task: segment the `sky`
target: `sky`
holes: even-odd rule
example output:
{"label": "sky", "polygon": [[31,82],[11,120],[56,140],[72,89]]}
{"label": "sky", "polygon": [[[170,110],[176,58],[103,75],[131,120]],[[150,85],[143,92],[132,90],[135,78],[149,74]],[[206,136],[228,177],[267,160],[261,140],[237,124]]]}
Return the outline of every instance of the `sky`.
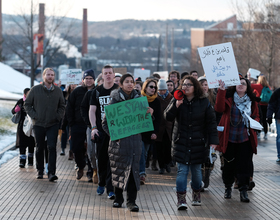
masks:
{"label": "sky", "polygon": [[[32,0],[35,6],[39,3],[45,3],[46,15],[51,15],[55,14],[60,16],[65,15],[68,17],[72,17],[82,19],[83,8],[87,8],[88,12],[88,21],[109,21],[125,19],[151,20],[182,19],[217,21],[227,18],[234,14],[231,4],[232,0],[155,0],[143,0],[139,1],[125,0],[105,0],[101,1],[83,0]],[[7,14],[16,14],[23,10],[21,9],[29,10],[31,0],[2,0],[2,13]]]}

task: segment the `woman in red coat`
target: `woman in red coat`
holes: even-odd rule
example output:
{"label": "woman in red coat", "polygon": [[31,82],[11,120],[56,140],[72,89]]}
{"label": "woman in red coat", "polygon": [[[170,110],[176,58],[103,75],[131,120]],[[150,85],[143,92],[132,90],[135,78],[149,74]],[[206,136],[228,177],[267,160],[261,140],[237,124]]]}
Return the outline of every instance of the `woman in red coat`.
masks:
{"label": "woman in red coat", "polygon": [[242,78],[240,80],[241,84],[230,88],[227,92],[225,89],[225,85],[223,81],[219,81],[220,85],[216,99],[215,111],[223,113],[223,115],[219,124],[219,144],[216,149],[224,154],[223,155],[225,162],[222,174],[223,181],[226,189],[224,197],[227,199],[231,198],[232,189],[231,188],[236,176],[239,184],[240,198],[241,202],[250,202],[247,192],[253,163],[252,162],[252,154],[257,152],[257,136],[256,131],[250,128],[249,117],[259,122],[259,116],[257,103],[254,98],[256,98],[251,87],[249,80]]}

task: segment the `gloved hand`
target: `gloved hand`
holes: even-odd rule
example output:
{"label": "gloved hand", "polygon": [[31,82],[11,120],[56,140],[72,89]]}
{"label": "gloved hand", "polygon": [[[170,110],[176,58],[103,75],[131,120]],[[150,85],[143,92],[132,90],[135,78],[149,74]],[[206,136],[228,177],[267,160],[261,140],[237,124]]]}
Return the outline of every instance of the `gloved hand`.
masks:
{"label": "gloved hand", "polygon": [[272,123],[272,118],[267,118],[266,120],[269,125],[273,124]]}

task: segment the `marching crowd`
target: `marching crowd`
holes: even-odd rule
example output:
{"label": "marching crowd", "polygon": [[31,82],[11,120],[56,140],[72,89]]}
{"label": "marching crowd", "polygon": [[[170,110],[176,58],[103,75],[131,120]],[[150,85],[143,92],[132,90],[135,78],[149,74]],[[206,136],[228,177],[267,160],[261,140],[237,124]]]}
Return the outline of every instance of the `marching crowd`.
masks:
{"label": "marching crowd", "polygon": [[[140,185],[144,185],[146,181],[146,169],[151,165],[152,170],[157,171],[162,175],[166,172],[170,173],[173,166],[177,166],[176,189],[178,210],[187,210],[186,196],[188,172],[191,171],[192,206],[201,206],[201,198],[200,193],[209,186],[209,178],[216,157],[215,150],[219,151],[221,161],[222,179],[225,186],[224,199],[231,199],[232,187],[240,189],[240,202],[249,202],[247,191],[252,189],[255,185],[253,178],[254,169],[253,164],[253,154],[257,152],[257,143],[261,133],[251,126],[252,121],[260,122],[264,128],[264,139],[267,139],[267,123],[271,125],[273,113],[275,117],[277,132],[277,162],[280,162],[280,92],[278,88],[273,94],[264,75],[260,75],[257,82],[252,82],[240,74],[240,85],[226,88],[223,81],[219,79],[219,89],[209,89],[206,77],[202,76],[198,77],[197,71],[185,72],[181,74],[177,71],[171,71],[168,76],[168,80],[161,79],[158,74],[154,74],[143,82],[140,77],[136,79],[129,73],[123,74],[114,73],[113,66],[105,65],[97,79],[92,69],[84,71],[81,85],[69,85],[65,90],[59,87],[54,83],[55,73],[51,68],[46,68],[43,73],[43,83],[35,86],[30,89],[25,89],[23,98],[18,101],[12,110],[13,114],[21,113],[18,125],[17,140],[16,145],[20,149],[19,167],[24,168],[27,160],[28,166],[33,166],[34,151],[35,145],[37,179],[43,179],[46,173],[50,182],[57,180],[56,169],[57,154],[56,150],[58,131],[61,130],[61,156],[65,155],[66,144],[68,140],[70,145],[69,160],[75,160],[76,166],[76,177],[79,181],[84,174],[87,165],[87,180],[98,185],[96,194],[101,195],[106,192],[109,199],[113,200],[113,207],[117,208],[122,207],[124,200],[123,191],[127,192],[127,207],[132,211],[140,211],[136,201]],[[154,130],[129,136],[118,140],[111,140],[104,107],[132,99],[143,97],[147,97],[148,105],[146,114],[151,114]],[[29,127],[33,130],[33,136],[25,133],[26,120],[28,116],[32,122]],[[28,146],[28,156],[25,155]]]}

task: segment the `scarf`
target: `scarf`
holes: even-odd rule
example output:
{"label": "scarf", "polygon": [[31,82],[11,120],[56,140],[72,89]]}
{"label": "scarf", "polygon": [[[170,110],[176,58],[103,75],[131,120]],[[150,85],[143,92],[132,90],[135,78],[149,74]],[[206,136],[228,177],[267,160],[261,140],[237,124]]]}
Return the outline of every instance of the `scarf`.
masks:
{"label": "scarf", "polygon": [[164,100],[168,95],[169,91],[167,90],[165,94],[162,95],[158,93],[158,97],[159,96]]}
{"label": "scarf", "polygon": [[250,125],[249,122],[249,118],[251,114],[251,103],[252,103],[248,95],[246,93],[243,97],[239,97],[236,91],[234,94],[234,101],[241,114],[243,119],[242,120],[245,125],[247,128],[248,135],[250,135],[249,132]]}
{"label": "scarf", "polygon": [[149,103],[154,101],[157,97],[157,93],[151,96],[148,96],[142,89],[141,94],[144,96],[146,96]]}

